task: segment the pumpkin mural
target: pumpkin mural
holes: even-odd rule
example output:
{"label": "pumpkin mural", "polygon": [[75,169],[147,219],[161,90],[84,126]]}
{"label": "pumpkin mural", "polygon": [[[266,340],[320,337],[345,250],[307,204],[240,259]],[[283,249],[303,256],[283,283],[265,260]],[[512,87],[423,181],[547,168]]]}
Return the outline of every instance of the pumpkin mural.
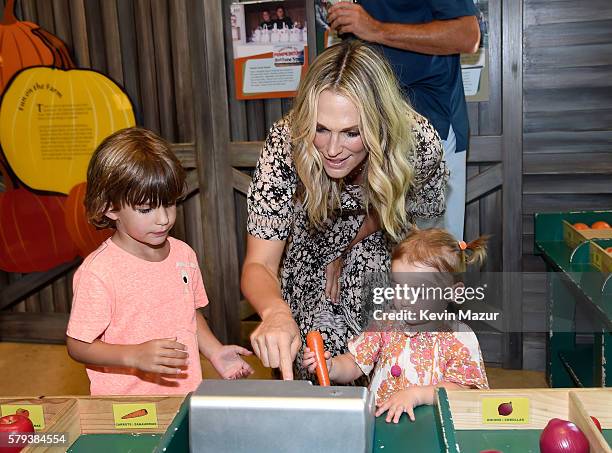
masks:
{"label": "pumpkin mural", "polygon": [[23,273],[40,271],[44,271],[71,260],[77,256],[77,250],[70,237],[64,223],[65,196],[39,196],[23,188],[0,193],[0,217],[2,221],[0,225],[0,269],[10,272],[19,272]]}
{"label": "pumpkin mural", "polygon": [[73,186],[86,180],[86,171],[92,153],[103,139],[117,130],[135,125],[133,110],[128,96],[110,79],[95,71],[78,69],[64,70],[46,67],[36,67],[22,70],[13,79],[5,91],[0,108],[0,142],[11,169],[22,182],[33,189],[68,194]]}
{"label": "pumpkin mural", "polygon": [[102,242],[113,234],[114,229],[98,229],[92,225],[87,221],[84,204],[84,200],[86,189],[86,181],[73,187],[68,196],[65,205],[65,223],[69,234],[79,251],[80,257],[85,257],[99,246]]}
{"label": "pumpkin mural", "polygon": [[53,66],[68,69],[74,67],[65,44],[60,39],[41,28],[35,23],[17,20],[14,14],[14,0],[7,0],[4,10],[3,19],[0,23],[0,94],[9,81],[17,72],[26,67],[39,66]]}

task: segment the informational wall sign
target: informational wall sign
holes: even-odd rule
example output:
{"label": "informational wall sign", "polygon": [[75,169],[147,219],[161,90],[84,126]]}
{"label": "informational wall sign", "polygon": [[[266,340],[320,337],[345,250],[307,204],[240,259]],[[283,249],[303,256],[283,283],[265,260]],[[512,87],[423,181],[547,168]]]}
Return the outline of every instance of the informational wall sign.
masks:
{"label": "informational wall sign", "polygon": [[265,1],[233,3],[230,7],[230,16],[233,44],[236,96],[239,100],[293,97],[308,64],[307,29],[305,0],[287,0],[285,1]]}
{"label": "informational wall sign", "polygon": [[0,142],[6,158],[17,177],[30,188],[67,194],[74,185],[85,181],[87,167],[92,153],[103,139],[117,130],[136,125],[130,99],[112,80],[95,71],[78,69],[64,70],[47,67],[35,67],[26,69],[17,74],[5,91],[0,108]]}

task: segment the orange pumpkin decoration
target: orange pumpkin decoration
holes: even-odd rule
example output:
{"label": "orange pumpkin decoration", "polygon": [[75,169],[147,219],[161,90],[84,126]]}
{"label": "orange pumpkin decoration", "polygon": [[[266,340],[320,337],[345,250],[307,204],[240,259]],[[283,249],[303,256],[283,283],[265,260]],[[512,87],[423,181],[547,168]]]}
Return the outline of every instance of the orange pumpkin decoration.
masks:
{"label": "orange pumpkin decoration", "polygon": [[84,204],[84,199],[86,191],[86,181],[74,186],[71,190],[65,204],[65,223],[69,234],[79,251],[80,257],[85,257],[93,251],[105,240],[113,234],[114,229],[98,229],[92,225],[87,221]]}
{"label": "orange pumpkin decoration", "polygon": [[69,69],[75,67],[64,43],[58,38],[34,23],[17,20],[14,14],[14,0],[7,0],[4,10],[3,20],[0,24],[0,94],[14,75],[23,68],[35,66],[53,66],[64,69]]}
{"label": "orange pumpkin decoration", "polygon": [[0,269],[9,272],[29,273],[30,272],[45,271],[75,258],[77,254],[77,250],[70,237],[64,223],[65,196],[53,196],[37,195],[23,188],[0,193],[0,259]]}

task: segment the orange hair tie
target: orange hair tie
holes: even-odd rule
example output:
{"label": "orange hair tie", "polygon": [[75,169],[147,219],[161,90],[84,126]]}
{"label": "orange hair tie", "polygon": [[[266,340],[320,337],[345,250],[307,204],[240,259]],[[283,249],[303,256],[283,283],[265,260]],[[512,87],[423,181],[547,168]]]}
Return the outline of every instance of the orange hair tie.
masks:
{"label": "orange hair tie", "polygon": [[467,245],[465,241],[458,241],[459,248],[463,251],[467,249]]}

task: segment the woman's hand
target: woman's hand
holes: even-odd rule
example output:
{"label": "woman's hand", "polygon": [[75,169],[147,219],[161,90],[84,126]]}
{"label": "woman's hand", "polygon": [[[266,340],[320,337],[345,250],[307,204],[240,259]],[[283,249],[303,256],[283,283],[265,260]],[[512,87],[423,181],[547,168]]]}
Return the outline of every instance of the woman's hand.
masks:
{"label": "woman's hand", "polygon": [[340,283],[340,279],[344,260],[342,256],[329,263],[326,268],[326,279],[325,294],[327,298],[331,299],[332,303],[338,303],[340,299],[340,292],[341,288]]}
{"label": "woman's hand", "polygon": [[215,351],[209,359],[211,363],[220,376],[226,379],[237,379],[244,378],[254,373],[254,371],[250,365],[244,361],[241,355],[244,356],[252,355],[252,352],[242,347],[235,345],[225,345]]}
{"label": "woman's hand", "polygon": [[280,368],[283,379],[288,380],[293,380],[293,362],[301,346],[301,339],[298,327],[291,314],[292,313],[283,301],[284,307],[274,308],[264,314],[262,322],[251,335],[251,343],[254,351],[265,367]]}
{"label": "woman's hand", "polygon": [[[308,369],[311,374],[314,374],[318,364],[315,353],[305,346],[304,351],[302,365],[303,367]],[[324,354],[327,367],[329,373],[331,372],[332,366],[331,353],[326,350]]]}
{"label": "woman's hand", "polygon": [[149,372],[163,374],[180,374],[188,364],[188,354],[185,350],[185,345],[176,341],[176,338],[168,338],[164,339],[155,339],[136,345],[129,347],[130,349],[127,365],[145,372]]}
{"label": "woman's hand", "polygon": [[433,387],[410,387],[395,393],[381,405],[379,405],[375,415],[377,417],[387,411],[386,422],[398,423],[403,412],[407,412],[408,415],[411,421],[415,421],[414,408],[423,404],[426,399],[423,393],[429,391],[433,394]]}

